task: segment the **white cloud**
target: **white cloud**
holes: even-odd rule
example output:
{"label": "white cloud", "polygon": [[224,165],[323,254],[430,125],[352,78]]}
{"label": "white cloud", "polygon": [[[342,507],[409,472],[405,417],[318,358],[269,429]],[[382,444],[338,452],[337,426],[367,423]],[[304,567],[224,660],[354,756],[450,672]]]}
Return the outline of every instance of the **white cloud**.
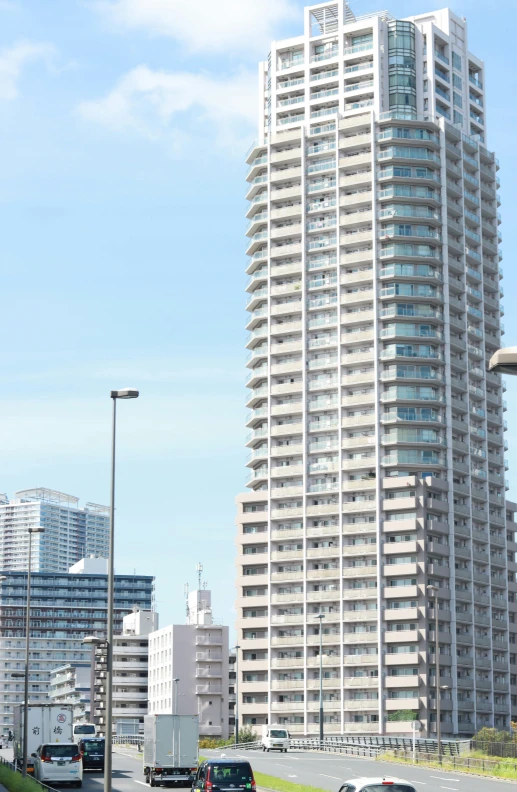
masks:
{"label": "white cloud", "polygon": [[43,60],[49,67],[51,59],[55,52],[53,46],[47,43],[35,43],[28,40],[20,40],[11,47],[0,51],[0,101],[13,101],[18,95],[18,84],[23,69],[28,63]]}
{"label": "white cloud", "polygon": [[[212,136],[214,128],[219,144],[233,144],[242,136],[249,135],[249,126],[255,122],[257,111],[257,80],[255,75],[244,71],[229,77],[218,79],[205,74],[157,71],[142,65],[133,69],[121,77],[110,92],[98,100],[84,101],[78,105],[77,111],[83,119],[96,123],[114,132],[133,132],[151,141],[166,140],[174,147],[180,148],[188,142],[187,127],[198,137],[207,129]],[[182,115],[181,129],[176,128],[172,123]]]}
{"label": "white cloud", "polygon": [[230,51],[262,51],[270,42],[278,25],[291,19],[299,18],[299,10],[293,0],[197,0],[193,2],[186,0],[95,0],[93,7],[111,24],[121,29],[141,29],[155,36],[165,36],[178,40],[191,50],[218,51],[226,53]]}

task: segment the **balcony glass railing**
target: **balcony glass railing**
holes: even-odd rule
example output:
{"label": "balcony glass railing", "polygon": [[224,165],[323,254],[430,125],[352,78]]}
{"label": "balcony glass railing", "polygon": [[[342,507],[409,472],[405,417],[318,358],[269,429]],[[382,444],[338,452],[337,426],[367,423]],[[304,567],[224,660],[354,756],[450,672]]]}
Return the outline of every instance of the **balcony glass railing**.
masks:
{"label": "balcony glass railing", "polygon": [[351,73],[355,73],[360,71],[372,69],[373,67],[373,61],[368,61],[370,62],[357,64],[345,68],[344,71],[345,74]]}
{"label": "balcony glass railing", "polygon": [[369,81],[361,82],[345,86],[345,92],[351,92],[363,90],[373,87],[374,83],[373,80]]}
{"label": "balcony glass railing", "polygon": [[436,112],[440,115],[449,120],[451,119],[451,115],[449,111],[445,108],[438,104],[436,106]]}
{"label": "balcony glass railing", "polygon": [[311,63],[319,62],[333,58],[337,56],[339,52],[338,47],[334,47],[320,53],[314,54],[316,55],[311,56]]}
{"label": "balcony glass railing", "polygon": [[297,115],[289,116],[278,119],[278,124],[283,125],[291,123],[295,123],[303,121],[305,118],[305,114],[301,114]]}
{"label": "balcony glass railing", "polygon": [[311,113],[311,118],[315,118],[331,114],[338,112],[338,104],[312,112]]}
{"label": "balcony glass railing", "polygon": [[325,97],[337,95],[339,92],[339,88],[335,87],[337,88],[332,88],[327,90],[323,90],[313,94],[311,94],[310,99],[313,100],[325,98]]}
{"label": "balcony glass railing", "polygon": [[344,56],[355,54],[359,52],[369,51],[373,49],[373,42],[366,42],[366,43],[344,48]]}
{"label": "balcony glass railing", "polygon": [[450,61],[448,57],[442,52],[438,50],[435,50],[435,57],[442,61],[444,63],[448,65],[450,64]]}
{"label": "balcony glass railing", "polygon": [[300,77],[292,80],[288,80],[284,82],[278,83],[278,90],[280,91],[284,89],[289,89],[304,84],[304,77]]}
{"label": "balcony glass railing", "polygon": [[298,66],[304,66],[304,57],[295,57],[297,58],[292,58],[281,61],[280,66],[280,70],[284,70]]}
{"label": "balcony glass railing", "polygon": [[470,117],[477,123],[484,126],[484,122],[483,117],[477,114],[472,111],[470,111]]}
{"label": "balcony glass railing", "polygon": [[337,69],[333,69],[322,72],[318,74],[311,75],[311,81],[316,81],[338,76],[340,71]]}
{"label": "balcony glass railing", "polygon": [[479,187],[479,180],[466,171],[464,175],[465,180],[476,187]]}
{"label": "balcony glass railing", "polygon": [[446,100],[450,102],[450,94],[436,85],[435,89],[437,94]]}
{"label": "balcony glass railing", "polygon": [[300,95],[302,96],[291,97],[287,99],[280,100],[278,103],[278,107],[283,107],[301,103],[305,101],[305,95]]}
{"label": "balcony glass railing", "polygon": [[309,203],[307,207],[307,211],[310,212],[314,210],[321,210],[334,207],[336,206],[337,202],[335,198],[330,198],[322,202],[320,201],[316,201],[312,203]]}
{"label": "balcony glass railing", "polygon": [[309,270],[313,269],[317,269],[323,267],[335,265],[337,262],[337,256],[318,256],[320,257],[315,257],[309,260],[307,267]]}
{"label": "balcony glass railing", "polygon": [[324,220],[318,220],[307,224],[307,230],[312,231],[336,226],[337,221],[335,217],[331,217]]}
{"label": "balcony glass railing", "polygon": [[481,80],[474,75],[473,74],[469,74],[469,81],[474,85],[481,89],[483,89],[483,84]]}
{"label": "balcony glass railing", "polygon": [[373,106],[374,102],[372,102],[374,101],[369,99],[364,101],[351,103],[347,103],[346,106],[346,110],[351,110],[360,109],[364,107],[366,107]]}
{"label": "balcony glass railing", "polygon": [[469,93],[469,97],[470,101],[482,108],[484,107],[484,103],[482,99],[478,97],[471,93]]}
{"label": "balcony glass railing", "polygon": [[335,169],[336,165],[335,159],[319,162],[315,162],[309,165],[307,169],[308,174],[320,172]]}
{"label": "balcony glass railing", "polygon": [[479,205],[480,202],[478,197],[470,191],[466,189],[464,191],[464,195],[467,199],[476,204]]}
{"label": "balcony glass railing", "polygon": [[450,83],[450,78],[448,74],[440,68],[436,66],[435,69],[435,74],[441,79],[448,83]]}
{"label": "balcony glass railing", "polygon": [[335,151],[336,147],[335,141],[326,141],[328,142],[314,144],[307,148],[307,154],[311,155],[328,151]]}

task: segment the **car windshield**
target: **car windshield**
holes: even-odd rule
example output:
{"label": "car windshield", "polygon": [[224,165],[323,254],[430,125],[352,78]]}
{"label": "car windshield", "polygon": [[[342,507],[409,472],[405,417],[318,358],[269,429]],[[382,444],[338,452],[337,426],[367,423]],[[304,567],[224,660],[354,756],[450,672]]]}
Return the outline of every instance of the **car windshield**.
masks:
{"label": "car windshield", "polygon": [[61,745],[58,744],[54,745],[47,745],[42,747],[42,755],[49,758],[71,758],[77,755],[78,749],[76,745]]}
{"label": "car windshield", "polygon": [[210,780],[214,785],[233,784],[237,784],[241,785],[251,783],[252,779],[251,766],[247,763],[233,763],[228,765],[222,764],[213,765],[210,769]]}
{"label": "car windshield", "polygon": [[82,744],[85,755],[89,753],[95,754],[104,753],[104,741],[84,740]]}
{"label": "car windshield", "polygon": [[95,726],[93,725],[77,725],[75,726],[74,727],[74,732],[75,734],[79,734],[94,735],[95,733]]}
{"label": "car windshield", "polygon": [[388,792],[389,789],[393,792],[416,792],[414,788],[408,784],[396,783],[389,783],[385,784],[379,783],[378,784],[374,784],[363,787],[362,792]]}
{"label": "car windshield", "polygon": [[270,733],[270,737],[275,738],[287,738],[287,732],[284,730],[271,730]]}

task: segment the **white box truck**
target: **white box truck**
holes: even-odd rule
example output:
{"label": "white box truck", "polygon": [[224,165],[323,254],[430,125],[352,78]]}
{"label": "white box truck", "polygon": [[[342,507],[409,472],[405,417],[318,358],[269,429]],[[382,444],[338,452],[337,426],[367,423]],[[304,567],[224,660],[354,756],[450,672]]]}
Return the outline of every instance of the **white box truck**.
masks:
{"label": "white box truck", "polygon": [[194,776],[197,770],[198,762],[199,716],[168,715],[148,715],[144,717],[144,743],[143,766],[145,780],[152,788],[158,784],[166,784],[174,786],[191,787]]}
{"label": "white box truck", "polygon": [[267,725],[262,725],[262,737],[261,742],[263,751],[277,750],[281,752],[287,752],[290,746],[290,734],[283,726]]}
{"label": "white box truck", "polygon": [[[28,743],[27,760],[28,772],[33,772],[33,759],[31,755],[41,745],[45,743],[73,743],[73,707],[69,705],[45,704],[29,704],[28,711]],[[23,739],[24,705],[15,705],[14,710],[14,726],[13,730],[14,738],[13,742],[14,760],[17,766],[21,767],[23,760]]]}

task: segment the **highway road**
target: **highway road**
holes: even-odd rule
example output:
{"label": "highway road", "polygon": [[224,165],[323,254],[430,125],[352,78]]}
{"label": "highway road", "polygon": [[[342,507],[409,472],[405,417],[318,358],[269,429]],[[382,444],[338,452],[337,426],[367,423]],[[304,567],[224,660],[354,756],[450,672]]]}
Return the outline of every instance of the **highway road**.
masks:
{"label": "highway road", "polygon": [[507,782],[434,769],[411,767],[373,760],[333,754],[329,755],[310,752],[269,753],[265,754],[259,751],[238,752],[230,751],[204,751],[203,756],[236,756],[248,758],[254,770],[290,781],[317,787],[333,792],[337,792],[344,781],[366,776],[372,777],[395,776],[405,779],[414,785],[418,792],[505,792],[508,783],[516,790],[516,781]]}
{"label": "highway road", "polygon": [[[123,748],[117,748],[113,753],[113,792],[137,792],[141,786],[151,789],[143,780],[142,765],[142,757],[133,755],[130,749],[122,754]],[[84,770],[82,792],[103,792],[103,772]],[[12,749],[0,751],[0,755],[5,759],[12,760]],[[68,792],[72,787],[63,786],[58,789]]]}
{"label": "highway road", "polygon": [[[213,756],[244,757],[249,760],[254,770],[297,783],[311,785],[333,792],[337,792],[344,781],[363,776],[375,777],[396,776],[411,782],[419,792],[504,792],[509,783],[516,789],[515,781],[509,782],[426,768],[404,766],[367,759],[345,756],[320,754],[311,752],[291,752],[287,754],[272,753],[264,754],[258,751],[238,752],[223,750],[211,751],[203,749],[202,754],[207,757]],[[138,787],[148,787],[143,780],[141,756],[136,756],[132,750],[117,747],[113,754],[113,792],[138,792]],[[83,781],[83,792],[103,792],[103,773],[85,771]],[[11,761],[13,751],[0,751],[0,755]]]}

